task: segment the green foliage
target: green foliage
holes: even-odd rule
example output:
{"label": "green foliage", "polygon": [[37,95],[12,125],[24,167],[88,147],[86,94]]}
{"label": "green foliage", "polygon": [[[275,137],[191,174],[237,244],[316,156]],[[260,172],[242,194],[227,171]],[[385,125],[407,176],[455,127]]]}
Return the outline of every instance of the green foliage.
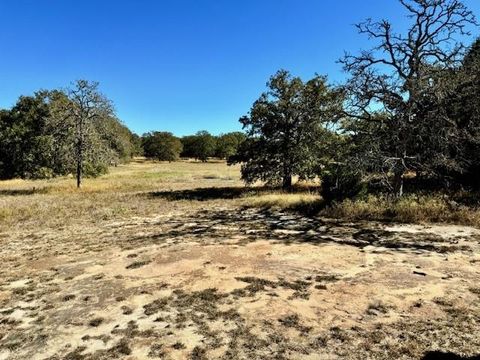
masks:
{"label": "green foliage", "polygon": [[215,156],[222,159],[227,159],[237,153],[240,146],[246,139],[246,135],[242,132],[232,132],[230,133],[222,134],[217,137],[216,142]]}
{"label": "green foliage", "polygon": [[322,178],[321,192],[322,198],[328,203],[335,201],[341,201],[345,199],[365,195],[367,192],[367,187],[366,183],[362,182],[362,178],[361,173],[344,164],[330,164],[330,166],[322,171],[321,180]]}
{"label": "green foliage", "polygon": [[289,188],[292,184],[292,177],[296,175],[303,179],[313,178],[317,175],[322,164],[323,151],[331,134],[329,127],[333,124],[341,110],[342,99],[342,93],[329,87],[325,77],[317,76],[305,83],[300,78],[291,76],[287,71],[282,70],[273,75],[267,85],[270,91],[263,93],[253,105],[248,116],[244,116],[240,120],[247,134],[247,139],[240,147],[237,155],[230,158],[230,163],[242,163],[242,178],[248,183],[252,183],[258,180],[271,184],[281,184],[285,188]]}
{"label": "green foliage", "polygon": [[[7,179],[18,177],[23,178],[48,178],[61,175],[73,174],[76,170],[76,124],[70,112],[75,106],[64,92],[57,90],[50,91],[40,91],[31,96],[22,96],[10,110],[0,110],[0,141],[2,145],[0,149],[0,178]],[[83,170],[86,176],[97,176],[105,173],[110,165],[126,161],[138,151],[133,141],[134,135],[112,114],[102,113],[94,123],[87,127],[84,136],[84,155]]]}
{"label": "green foliage", "polygon": [[144,151],[144,155],[149,158],[154,158],[161,161],[177,161],[183,148],[182,142],[170,132],[149,132],[151,133],[144,134],[142,138],[142,143]]}
{"label": "green foliage", "polygon": [[113,116],[106,116],[98,119],[95,123],[96,132],[100,135],[100,139],[106,144],[108,148],[112,150],[112,162],[116,163],[118,162],[123,163],[128,161],[139,152],[138,148],[138,144],[135,144],[135,138],[131,131],[118,119]]}
{"label": "green foliage", "polygon": [[207,161],[209,157],[213,157],[215,155],[216,145],[216,141],[215,137],[206,131],[198,131],[195,135],[187,136],[183,137],[181,140],[183,147],[182,157],[192,158],[203,161]]}
{"label": "green foliage", "polygon": [[142,143],[142,137],[135,133],[130,133],[130,141],[132,145],[132,157],[139,156],[144,156],[144,151]]}
{"label": "green foliage", "polygon": [[449,76],[449,91],[446,96],[444,106],[447,110],[448,117],[451,121],[448,127],[448,146],[444,146],[444,152],[448,151],[446,156],[450,160],[449,164],[453,163],[455,167],[442,166],[439,170],[455,183],[459,183],[466,186],[480,189],[480,71],[480,38],[472,46],[466,55],[462,66],[453,76]]}
{"label": "green foliage", "polygon": [[51,154],[48,151],[52,140],[49,134],[45,130],[49,115],[49,110],[43,93],[38,93],[32,97],[21,96],[16,105],[9,111],[3,110],[0,114],[0,140],[2,145],[0,151],[0,177],[6,179],[15,177],[34,178],[45,173],[44,167],[48,167]]}

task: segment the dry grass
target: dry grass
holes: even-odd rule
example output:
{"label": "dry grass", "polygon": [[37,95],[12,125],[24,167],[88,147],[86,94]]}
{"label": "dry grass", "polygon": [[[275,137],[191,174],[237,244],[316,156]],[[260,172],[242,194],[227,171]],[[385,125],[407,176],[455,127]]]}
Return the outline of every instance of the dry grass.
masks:
{"label": "dry grass", "polygon": [[[260,188],[244,189],[238,167],[227,167],[225,163],[159,163],[139,161],[115,169],[99,179],[86,179],[84,189],[76,190],[72,177],[43,181],[0,181],[0,326],[0,359],[48,358],[53,359],[161,358],[256,359],[340,358],[353,359],[419,359],[433,349],[471,356],[480,353],[480,315],[478,296],[479,231],[466,227],[436,226],[391,226],[369,222],[346,223],[284,211],[317,211],[322,202],[318,194],[309,187],[286,193]],[[435,208],[438,220],[446,208],[442,202],[435,206],[405,202],[402,216],[416,219],[424,207]],[[377,217],[390,215],[379,210],[389,204],[372,198],[356,216]],[[355,212],[344,204],[342,216],[352,216]],[[269,208],[266,212],[246,207]]]}
{"label": "dry grass", "polygon": [[[160,206],[165,210],[179,209],[191,206],[192,200],[208,200],[222,204],[227,201],[234,205],[241,205],[247,207],[287,210],[353,221],[366,220],[394,221],[408,223],[443,222],[480,226],[480,210],[468,206],[453,205],[446,199],[439,195],[408,196],[396,201],[380,196],[369,196],[365,199],[347,200],[325,208],[318,190],[311,184],[297,186],[294,193],[254,188],[244,191],[240,176],[239,167],[229,167],[223,162],[203,162],[184,161],[172,163],[161,163],[137,159],[131,163],[112,168],[109,174],[93,179],[85,179],[82,189],[77,189],[73,177],[65,177],[48,180],[16,180],[0,181],[0,228],[48,226],[52,228],[64,226],[65,222],[81,224],[147,215]],[[219,190],[206,199],[207,191],[199,192],[194,198],[185,196],[181,192],[199,188]],[[146,196],[157,192],[178,194],[178,201],[173,202],[156,197]],[[230,190],[223,192],[219,189]]]}
{"label": "dry grass", "polygon": [[249,196],[244,199],[242,203],[244,206],[287,210],[309,210],[316,209],[322,202],[321,196],[317,193],[310,192],[300,193],[270,192],[272,193],[263,194],[256,196]]}
{"label": "dry grass", "polygon": [[354,200],[347,199],[340,203],[335,203],[330,207],[323,210],[321,214],[326,217],[339,218],[352,221],[359,220],[370,220],[393,221],[405,223],[426,223],[430,222],[447,223],[454,223],[480,227],[480,210],[475,208],[450,203],[444,198],[438,195],[409,195],[396,201],[383,196],[368,196],[366,199]]}
{"label": "dry grass", "polygon": [[[137,159],[132,163],[112,168],[109,174],[93,179],[85,179],[82,189],[75,188],[75,180],[71,177],[62,177],[49,180],[23,180],[19,179],[0,181],[0,228],[7,228],[13,226],[31,227],[44,226],[54,227],[77,223],[87,223],[146,215],[159,206],[159,200],[144,195],[158,191],[174,191],[199,187],[236,186],[241,186],[239,167],[229,167],[223,162],[211,162],[205,163],[186,161],[171,163],[161,163]],[[164,201],[165,209],[187,205],[180,202],[174,204]]]}

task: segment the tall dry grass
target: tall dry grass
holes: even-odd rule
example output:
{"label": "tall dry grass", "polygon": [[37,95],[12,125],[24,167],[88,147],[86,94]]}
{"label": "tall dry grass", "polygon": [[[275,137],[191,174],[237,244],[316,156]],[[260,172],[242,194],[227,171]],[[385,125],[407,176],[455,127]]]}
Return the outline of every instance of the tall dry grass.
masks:
{"label": "tall dry grass", "polygon": [[[184,190],[219,188],[215,195],[202,200],[213,202],[212,207],[227,205],[278,209],[353,221],[364,220],[392,221],[410,223],[444,222],[471,225],[480,227],[480,209],[474,207],[455,204],[442,194],[409,195],[397,200],[382,196],[371,195],[363,199],[346,200],[326,207],[315,184],[302,184],[296,187],[293,192],[276,191],[258,187],[244,190],[240,177],[239,167],[228,167],[225,162],[210,162],[206,163],[186,161],[171,163],[163,163],[140,160],[113,168],[109,174],[93,179],[85,179],[84,186],[80,189],[75,188],[75,180],[71,177],[56,178],[49,180],[16,180],[0,181],[0,231],[10,227],[38,229],[47,227],[51,229],[74,223],[84,226],[104,221],[140,216],[148,216],[167,213],[171,211],[189,211],[195,207],[202,208],[202,203],[194,199],[203,197],[201,190],[195,197],[181,195]],[[158,192],[163,193],[175,192],[179,195],[171,197],[150,196]]]}
{"label": "tall dry grass", "polygon": [[0,181],[0,230],[5,230],[11,227],[29,227],[33,229],[53,228],[75,223],[85,226],[107,220],[128,218],[134,216],[146,216],[165,213],[181,207],[189,208],[188,201],[172,203],[164,199],[147,196],[151,193],[162,191],[174,191],[200,187],[241,186],[239,167],[228,167],[225,162],[210,162],[206,163],[186,161],[171,163],[138,160],[131,163],[112,168],[109,173],[101,177],[85,179],[81,189],[76,189],[74,177],[62,177],[45,180],[23,180],[19,179]]}
{"label": "tall dry grass", "polygon": [[407,195],[399,199],[393,199],[385,196],[377,195],[370,195],[363,199],[347,199],[342,202],[336,203],[322,210],[320,214],[327,217],[344,219],[349,221],[364,220],[389,221],[408,223],[452,223],[468,225],[480,227],[480,209],[475,207],[462,205],[458,204],[439,194],[432,194],[430,195]]}

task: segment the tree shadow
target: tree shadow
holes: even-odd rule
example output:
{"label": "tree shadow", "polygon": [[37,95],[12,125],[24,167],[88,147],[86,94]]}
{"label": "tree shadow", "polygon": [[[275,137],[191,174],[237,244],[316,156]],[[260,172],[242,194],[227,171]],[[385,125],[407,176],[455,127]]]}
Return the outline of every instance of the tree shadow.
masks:
{"label": "tree shadow", "polygon": [[[148,196],[162,198],[171,201],[188,200],[203,201],[225,199],[235,199],[247,195],[259,195],[274,191],[284,191],[280,188],[276,187],[261,186],[263,187],[208,187],[182,190],[166,191],[160,191],[147,193]],[[298,193],[305,192],[307,188],[299,187],[294,187],[287,192],[292,193]],[[317,190],[317,188],[308,188],[311,191],[313,189]]]}
{"label": "tree shadow", "polygon": [[417,233],[386,231],[380,223],[370,222],[362,222],[348,223],[337,220],[333,220],[270,209],[239,208],[235,209],[214,209],[202,210],[185,216],[180,219],[171,219],[168,224],[163,224],[160,232],[134,238],[128,241],[144,243],[161,243],[169,240],[177,241],[188,239],[207,245],[236,239],[234,244],[242,245],[261,240],[266,240],[286,244],[305,243],[316,245],[332,243],[357,247],[363,249],[368,246],[382,248],[386,251],[420,251],[442,253],[458,251],[472,251],[468,245],[458,245],[458,239],[446,239],[438,235],[423,233]]}
{"label": "tree shadow", "polygon": [[204,188],[200,188],[183,190],[150,192],[147,196],[162,198],[171,201],[187,200],[204,201],[222,199],[233,199],[238,198],[250,192],[259,192],[264,191],[264,188],[255,188],[239,187],[208,187]]}
{"label": "tree shadow", "polygon": [[432,351],[427,353],[422,357],[422,360],[480,360],[480,355],[475,355],[471,357],[464,357],[453,353],[447,352],[436,351]]}
{"label": "tree shadow", "polygon": [[34,187],[35,188],[27,189],[0,189],[0,196],[24,196],[36,194],[43,194],[47,192],[48,191],[44,188],[38,189]]}

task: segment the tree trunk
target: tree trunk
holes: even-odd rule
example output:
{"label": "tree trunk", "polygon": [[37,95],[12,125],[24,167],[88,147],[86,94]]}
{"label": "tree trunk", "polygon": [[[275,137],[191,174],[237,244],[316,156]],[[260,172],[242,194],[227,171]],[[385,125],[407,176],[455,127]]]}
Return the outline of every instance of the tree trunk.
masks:
{"label": "tree trunk", "polygon": [[292,175],[290,174],[285,174],[283,178],[282,187],[284,189],[290,189],[292,186]]}
{"label": "tree trunk", "polygon": [[83,155],[81,147],[78,151],[77,164],[76,178],[77,180],[77,188],[79,188],[81,187],[82,175],[82,171]]}
{"label": "tree trunk", "polygon": [[77,149],[77,167],[76,172],[77,188],[81,187],[82,178],[83,162],[83,121],[80,121],[79,128],[79,136],[77,144],[78,148]]}
{"label": "tree trunk", "polygon": [[396,171],[394,175],[394,190],[395,194],[397,197],[401,197],[403,196],[404,188],[404,171]]}
{"label": "tree trunk", "polygon": [[79,188],[81,187],[82,169],[81,162],[79,159],[77,162],[77,170],[76,174],[77,184],[77,188]]}

